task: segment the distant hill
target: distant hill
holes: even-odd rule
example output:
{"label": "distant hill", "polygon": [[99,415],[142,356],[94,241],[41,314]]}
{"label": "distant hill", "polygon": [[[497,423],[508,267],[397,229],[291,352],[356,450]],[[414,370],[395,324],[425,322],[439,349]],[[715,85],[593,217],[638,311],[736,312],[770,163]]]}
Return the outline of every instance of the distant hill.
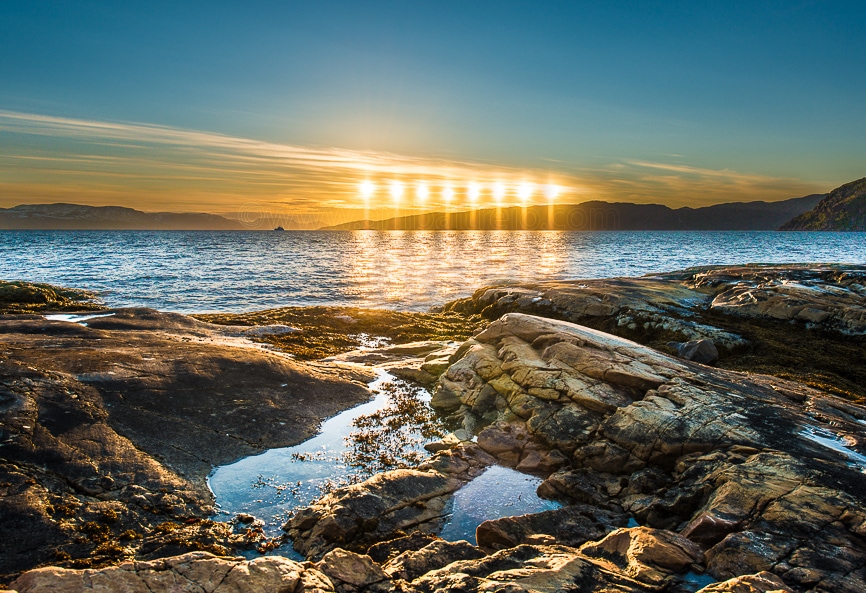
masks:
{"label": "distant hill", "polygon": [[843,185],[830,192],[811,210],[796,217],[782,226],[780,230],[823,231],[866,231],[866,177]]}
{"label": "distant hill", "polygon": [[25,204],[6,209],[0,208],[0,229],[35,229],[53,230],[57,229],[80,230],[240,230],[244,228],[240,223],[217,215],[201,213],[174,213],[168,212],[148,213],[124,207],[111,206],[97,207],[72,204],[58,203],[56,204]]}
{"label": "distant hill", "polygon": [[326,227],[321,230],[358,230],[363,229],[386,230],[497,230],[542,230],[546,229],[559,230],[774,230],[792,218],[810,210],[823,198],[823,193],[775,202],[762,202],[727,203],[706,207],[672,209],[666,206],[650,204],[616,203],[593,201],[570,205],[495,208],[451,213],[436,212],[377,221],[364,220]]}

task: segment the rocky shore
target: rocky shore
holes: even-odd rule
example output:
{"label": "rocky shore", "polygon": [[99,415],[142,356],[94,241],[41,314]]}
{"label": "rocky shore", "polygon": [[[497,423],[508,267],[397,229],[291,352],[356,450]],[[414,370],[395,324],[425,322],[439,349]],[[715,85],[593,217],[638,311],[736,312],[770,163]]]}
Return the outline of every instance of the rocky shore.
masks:
{"label": "rocky shore", "polygon": [[[305,364],[253,346],[243,337],[279,336],[281,324],[217,326],[177,315],[124,309],[82,325],[19,314],[0,317],[3,440],[0,452],[3,518],[3,570],[11,590],[24,591],[536,591],[866,591],[866,408],[863,402],[866,267],[816,265],[705,268],[647,277],[491,287],[443,308],[452,325],[462,318],[474,334],[451,353],[418,345],[414,364],[399,363],[400,355],[373,349]],[[284,528],[306,562],[271,556],[251,560],[226,556],[243,545],[243,530],[205,519],[212,502],[202,480],[211,466],[266,448],[300,441],[314,431],[320,419],[367,397],[364,369],[350,363],[391,358],[396,371],[435,385],[432,405],[450,420],[455,432],[428,446],[433,456],[414,467],[389,471],[332,492],[295,513]],[[482,522],[476,532],[477,545],[441,540],[436,534],[448,517],[453,494],[492,465],[506,465],[544,478],[538,495],[561,501],[561,509]]]}
{"label": "rocky shore", "polygon": [[205,481],[212,467],[270,448],[294,444],[314,435],[321,420],[370,397],[365,383],[373,376],[359,368],[302,364],[257,347],[237,334],[246,328],[216,328],[184,316],[141,309],[107,310],[81,324],[30,315],[0,315],[0,515],[0,538],[4,542],[0,562],[0,574],[7,575],[39,564],[57,562],[80,567],[112,563],[135,554],[145,558],[198,549],[227,554],[234,539],[231,526],[210,521],[214,503]]}

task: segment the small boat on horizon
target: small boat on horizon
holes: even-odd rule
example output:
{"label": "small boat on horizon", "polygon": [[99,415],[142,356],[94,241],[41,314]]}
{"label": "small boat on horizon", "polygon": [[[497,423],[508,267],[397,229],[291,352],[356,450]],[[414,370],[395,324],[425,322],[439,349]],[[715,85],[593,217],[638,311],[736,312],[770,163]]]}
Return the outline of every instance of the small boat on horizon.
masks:
{"label": "small boat on horizon", "polygon": [[285,229],[281,226],[278,226],[272,230],[276,231],[285,231]]}

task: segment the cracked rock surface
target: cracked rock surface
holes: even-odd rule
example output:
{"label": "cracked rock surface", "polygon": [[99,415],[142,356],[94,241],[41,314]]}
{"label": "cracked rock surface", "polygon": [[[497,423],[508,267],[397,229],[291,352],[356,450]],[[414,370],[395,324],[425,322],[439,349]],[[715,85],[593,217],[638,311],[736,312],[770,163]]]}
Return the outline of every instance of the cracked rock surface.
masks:
{"label": "cracked rock surface", "polygon": [[[433,403],[470,426],[481,427],[476,443],[455,443],[418,469],[436,488],[411,500],[412,517],[441,514],[449,481],[472,465],[464,459],[491,461],[471,452],[479,448],[498,463],[527,468],[547,477],[538,493],[567,503],[561,510],[486,522],[477,529],[478,542],[489,557],[461,561],[414,578],[410,591],[458,590],[563,591],[586,585],[616,591],[687,590],[685,574],[692,570],[718,581],[711,590],[751,591],[772,590],[853,592],[866,590],[866,439],[863,435],[866,408],[775,377],[726,371],[675,358],[630,341],[572,323],[510,312],[459,348],[439,382]],[[327,496],[295,517],[290,532],[299,549],[363,546],[398,535],[404,527],[393,522],[395,504],[383,505],[382,484],[407,478],[393,471]],[[644,527],[624,528],[629,519]],[[435,509],[425,504],[435,498]]]}

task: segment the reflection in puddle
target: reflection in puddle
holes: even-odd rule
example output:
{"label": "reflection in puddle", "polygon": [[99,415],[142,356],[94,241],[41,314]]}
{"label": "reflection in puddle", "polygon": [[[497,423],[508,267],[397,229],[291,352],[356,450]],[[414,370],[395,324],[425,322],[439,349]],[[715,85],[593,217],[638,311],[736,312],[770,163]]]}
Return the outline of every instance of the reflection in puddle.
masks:
{"label": "reflection in puddle", "polygon": [[101,314],[50,314],[44,315],[45,320],[79,323],[86,326],[87,324],[82,322],[97,318],[114,316],[116,313],[103,313]]}
{"label": "reflection in puddle", "polygon": [[[318,435],[296,446],[275,449],[214,469],[208,480],[223,520],[240,513],[250,514],[264,521],[264,534],[274,538],[282,533],[280,528],[295,508],[307,505],[335,487],[360,481],[376,472],[415,465],[426,456],[423,445],[442,436],[444,431],[428,404],[430,396],[427,391],[396,379],[386,372],[382,372],[370,386],[376,395],[374,400],[345,411],[324,422]],[[281,549],[277,553],[292,554],[291,550]]]}
{"label": "reflection in puddle", "polygon": [[831,431],[826,429],[808,425],[801,430],[799,434],[816,443],[841,453],[847,457],[852,461],[851,465],[859,469],[861,472],[866,473],[866,456],[853,450],[848,446],[852,444],[850,440]]}
{"label": "reflection in puddle", "polygon": [[683,577],[684,590],[695,592],[713,583],[717,582],[713,577],[708,574],[699,574],[693,571],[686,573]]}
{"label": "reflection in puddle", "polygon": [[465,540],[476,545],[475,533],[476,527],[483,521],[556,509],[561,507],[560,503],[539,498],[535,492],[542,480],[536,477],[524,474],[512,469],[500,466],[491,466],[480,475],[457,491],[454,496],[452,515],[439,534],[444,539],[452,541]]}

